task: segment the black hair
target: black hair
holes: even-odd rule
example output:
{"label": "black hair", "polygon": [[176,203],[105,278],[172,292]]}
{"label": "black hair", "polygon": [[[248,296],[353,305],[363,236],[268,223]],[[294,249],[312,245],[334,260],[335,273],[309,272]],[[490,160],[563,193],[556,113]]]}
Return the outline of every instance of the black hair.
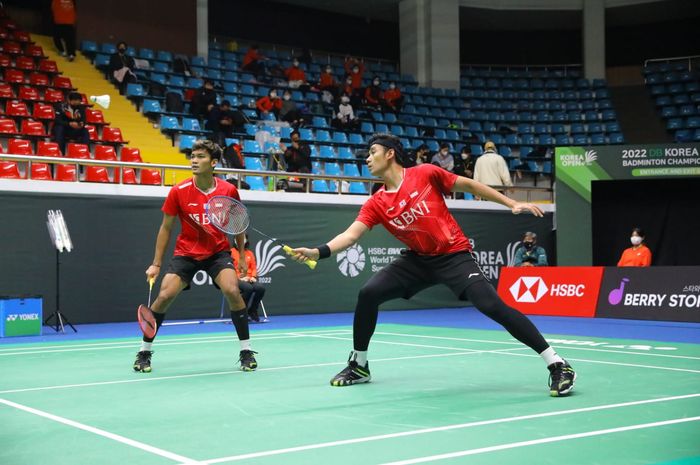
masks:
{"label": "black hair", "polygon": [[222,150],[219,145],[209,140],[205,139],[197,139],[193,145],[192,151],[203,150],[207,151],[212,159],[220,160],[222,157]]}
{"label": "black hair", "polygon": [[74,92],[70,92],[68,95],[67,100],[70,101],[74,100],[78,100],[82,101],[82,97],[80,93]]}
{"label": "black hair", "polygon": [[449,149],[449,144],[445,142],[444,142],[440,144],[440,150],[447,148]]}
{"label": "black hair", "polygon": [[420,144],[416,149],[416,151],[429,150],[429,148],[426,143],[425,145],[424,143],[422,144]]}
{"label": "black hair", "polygon": [[404,149],[399,138],[394,135],[386,133],[374,133],[368,142],[368,150],[373,144],[378,144],[388,149],[394,149],[396,161],[403,167],[406,160]]}
{"label": "black hair", "polygon": [[231,104],[229,100],[223,99],[220,105],[221,106],[230,106]]}
{"label": "black hair", "polygon": [[635,227],[632,229],[632,233],[634,233],[636,232],[640,237],[644,238],[645,236],[643,229],[639,227]]}
{"label": "black hair", "polygon": [[124,41],[119,41],[116,46],[117,49],[119,49],[121,45],[124,45],[126,49],[127,47],[128,49],[128,44]]}
{"label": "black hair", "polygon": [[292,136],[295,135],[295,134],[300,136],[300,132],[296,129],[295,129],[291,131],[290,136],[290,140]]}

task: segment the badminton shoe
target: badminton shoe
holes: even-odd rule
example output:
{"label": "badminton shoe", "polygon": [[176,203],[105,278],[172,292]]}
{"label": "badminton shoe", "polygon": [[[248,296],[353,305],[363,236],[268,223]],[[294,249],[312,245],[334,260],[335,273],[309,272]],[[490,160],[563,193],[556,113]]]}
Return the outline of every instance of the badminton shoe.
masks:
{"label": "badminton shoe", "polygon": [[239,355],[240,367],[241,371],[254,371],[257,367],[257,361],[253,355],[258,353],[251,350],[241,350]]}
{"label": "badminton shoe", "polygon": [[137,355],[136,359],[133,366],[134,371],[138,372],[147,373],[151,373],[151,363],[152,351],[140,351]]}
{"label": "badminton shoe", "polygon": [[353,359],[353,353],[351,352],[347,367],[340,372],[331,379],[330,384],[333,386],[346,386],[354,384],[365,383],[370,381],[371,377],[368,362],[363,366],[359,365],[356,360]]}
{"label": "badminton shoe", "polygon": [[568,362],[564,361],[564,363],[558,362],[548,366],[550,373],[549,379],[550,395],[555,397],[568,395],[574,388],[574,384],[576,379],[576,374]]}

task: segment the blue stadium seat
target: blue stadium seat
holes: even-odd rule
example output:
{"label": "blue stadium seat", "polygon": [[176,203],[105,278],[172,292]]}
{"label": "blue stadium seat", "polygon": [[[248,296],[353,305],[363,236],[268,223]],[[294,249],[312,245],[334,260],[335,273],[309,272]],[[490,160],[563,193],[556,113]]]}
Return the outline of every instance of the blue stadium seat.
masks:
{"label": "blue stadium seat", "polygon": [[245,168],[249,170],[263,171],[267,169],[264,167],[261,159],[256,157],[250,157],[246,156],[244,159]]}
{"label": "blue stadium seat", "polygon": [[102,43],[100,46],[100,52],[104,54],[111,55],[117,52],[115,43],[109,43],[105,42],[107,43]]}
{"label": "blue stadium seat", "polygon": [[311,191],[315,192],[326,193],[330,192],[328,184],[325,180],[320,180],[316,179],[312,181]]}
{"label": "blue stadium seat", "polygon": [[268,191],[267,186],[262,176],[245,176],[245,180],[250,186],[250,190],[263,191]]}
{"label": "blue stadium seat", "polygon": [[364,140],[361,134],[351,133],[350,132],[349,139],[349,143],[357,145],[361,145],[364,144]]}
{"label": "blue stadium seat", "polygon": [[354,194],[367,194],[368,192],[366,187],[364,183],[360,182],[349,182],[348,192]]}
{"label": "blue stadium seat", "polygon": [[344,176],[353,177],[360,177],[360,173],[358,168],[356,164],[352,163],[347,163],[343,165],[343,174]]}
{"label": "blue stadium seat", "polygon": [[251,140],[245,140],[243,143],[243,152],[246,153],[258,154],[263,153],[258,143],[258,142]]}
{"label": "blue stadium seat", "polygon": [[333,142],[337,143],[344,144],[348,143],[347,135],[345,133],[337,131],[333,133]]}
{"label": "blue stadium seat", "polygon": [[314,116],[312,119],[312,124],[314,127],[321,128],[327,128],[329,127],[326,118],[319,116]]}
{"label": "blue stadium seat", "polygon": [[320,156],[326,158],[336,158],[336,154],[333,148],[333,147],[326,145],[321,145],[320,148]]}
{"label": "blue stadium seat", "polygon": [[144,114],[153,113],[161,113],[162,111],[159,100],[148,99],[144,99],[142,105],[142,111]]}
{"label": "blue stadium seat", "polygon": [[166,73],[170,72],[170,67],[167,63],[163,62],[156,61],[152,63],[152,70],[159,73]]}
{"label": "blue stadium seat", "polygon": [[331,137],[329,131],[325,130],[317,130],[316,133],[316,141],[320,143],[324,143],[329,142],[331,141]]}
{"label": "blue stadium seat", "polygon": [[93,63],[95,67],[100,68],[104,68],[108,67],[110,59],[110,56],[105,54],[96,54],[95,58]]}
{"label": "blue stadium seat", "polygon": [[186,117],[183,117],[182,122],[182,127],[184,130],[195,131],[201,131],[200,123],[198,119]]}
{"label": "blue stadium seat", "polygon": [[142,97],[146,96],[145,89],[144,91],[143,85],[134,83],[128,83],[127,85],[126,92],[126,96],[129,97]]}
{"label": "blue stadium seat", "polygon": [[299,135],[301,140],[304,141],[313,141],[314,136],[313,135],[313,131],[312,133],[311,129],[305,128],[300,128],[299,131]]}
{"label": "blue stadium seat", "polygon": [[333,162],[326,162],[325,165],[325,174],[335,176],[340,176],[341,174],[340,164]]}
{"label": "blue stadium seat", "polygon": [[595,133],[597,134],[591,134],[591,144],[594,145],[602,145],[606,144],[606,140],[605,135],[600,133]]}
{"label": "blue stadium seat", "polygon": [[360,128],[363,133],[368,133],[370,134],[375,132],[372,123],[366,122],[361,122],[361,126]]}
{"label": "blue stadium seat", "polygon": [[192,149],[193,145],[197,138],[193,135],[181,135],[179,139],[179,151],[184,152]]}
{"label": "blue stadium seat", "polygon": [[366,164],[362,164],[364,165],[361,165],[361,173],[362,177],[373,177],[370,172],[367,165]]}
{"label": "blue stadium seat", "polygon": [[185,87],[185,80],[183,76],[173,75],[172,74],[169,78],[169,85],[172,86],[181,87]]}
{"label": "blue stadium seat", "polygon": [[81,46],[80,48],[83,53],[92,54],[96,54],[98,51],[98,47],[96,42],[88,40],[82,40],[81,42]]}
{"label": "blue stadium seat", "polygon": [[150,61],[155,59],[155,54],[153,50],[148,48],[143,48],[139,50],[138,57],[142,59],[148,60]]}
{"label": "blue stadium seat", "polygon": [[350,148],[348,147],[341,147],[339,148],[338,149],[338,158],[351,160],[355,158]]}
{"label": "blue stadium seat", "polygon": [[160,121],[160,126],[161,130],[165,129],[172,130],[179,130],[180,128],[178,119],[172,116],[168,116],[162,115]]}

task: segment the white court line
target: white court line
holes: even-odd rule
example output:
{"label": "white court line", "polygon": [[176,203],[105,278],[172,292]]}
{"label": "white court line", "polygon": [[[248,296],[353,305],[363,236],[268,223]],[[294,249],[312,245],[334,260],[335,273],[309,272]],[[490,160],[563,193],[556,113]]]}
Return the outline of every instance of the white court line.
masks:
{"label": "white court line", "polygon": [[[143,382],[152,382],[162,380],[166,380],[192,378],[210,376],[217,376],[233,374],[243,374],[239,369],[226,371],[155,377],[146,377],[142,374],[135,374],[138,378],[123,380],[107,381],[88,383],[50,386],[16,389],[0,391],[0,395],[6,394],[28,392],[84,387],[134,383]],[[374,359],[372,363],[406,360],[443,357],[498,352],[496,351],[466,351],[462,352],[454,352],[442,354],[436,354],[398,357],[379,359]],[[333,362],[314,364],[299,365],[264,368],[258,368],[256,372],[278,371],[292,369],[301,369],[332,366],[345,365],[345,361],[341,362]],[[500,349],[498,350],[523,350],[523,348],[515,348],[513,349]]]}
{"label": "white court line", "polygon": [[75,428],[104,437],[105,438],[163,457],[177,462],[181,462],[182,465],[191,465],[200,464],[200,462],[190,458],[180,455],[119,435],[62,417],[4,399],[0,399],[0,403],[13,408],[20,410]]}
{"label": "white court line", "polygon": [[690,422],[700,420],[700,416],[695,417],[681,418],[650,423],[632,425],[623,427],[613,428],[559,436],[534,440],[518,442],[461,451],[392,462],[388,462],[382,465],[409,465],[467,456],[536,445],[570,440],[636,430]]}
{"label": "white court line", "polygon": [[204,465],[244,460],[254,458],[286,454],[296,452],[383,440],[446,431],[477,427],[496,424],[516,422],[534,419],[613,409],[694,398],[700,397],[700,393],[676,396],[653,399],[595,406],[549,412],[488,420],[413,430],[372,436],[368,436],[352,439],[334,441],[251,453],[211,459],[202,461]]}
{"label": "white court line", "polygon": [[[574,345],[556,344],[556,347],[568,350],[570,349],[600,352],[618,353],[625,354],[648,356],[672,358],[696,360],[700,360],[700,357],[660,354],[641,352],[635,352],[619,350],[605,349],[599,349],[586,347],[582,347]],[[400,336],[405,336],[417,338],[421,338],[436,339],[471,342],[476,342],[513,345],[523,345],[519,342],[486,340],[463,338],[453,337],[435,336],[388,332],[378,332],[380,331],[374,333],[379,335]]]}

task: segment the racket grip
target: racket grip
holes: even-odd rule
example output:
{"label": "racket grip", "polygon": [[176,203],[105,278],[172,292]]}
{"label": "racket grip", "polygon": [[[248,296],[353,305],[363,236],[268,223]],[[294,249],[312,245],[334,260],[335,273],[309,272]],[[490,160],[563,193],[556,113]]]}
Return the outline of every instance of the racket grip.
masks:
{"label": "racket grip", "polygon": [[148,281],[149,285],[149,289],[150,291],[153,287],[155,280],[155,278],[151,278]]}
{"label": "racket grip", "polygon": [[[317,261],[309,259],[302,263],[307,266],[312,270],[314,270],[317,264]],[[292,248],[284,244],[283,248],[284,252],[288,254],[289,255],[293,255],[293,253]]]}

